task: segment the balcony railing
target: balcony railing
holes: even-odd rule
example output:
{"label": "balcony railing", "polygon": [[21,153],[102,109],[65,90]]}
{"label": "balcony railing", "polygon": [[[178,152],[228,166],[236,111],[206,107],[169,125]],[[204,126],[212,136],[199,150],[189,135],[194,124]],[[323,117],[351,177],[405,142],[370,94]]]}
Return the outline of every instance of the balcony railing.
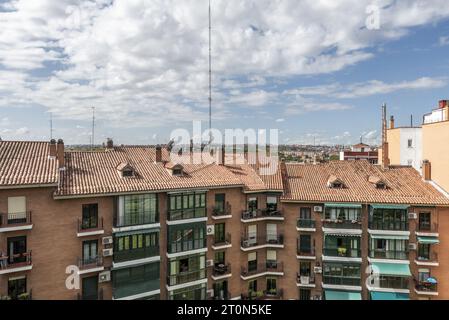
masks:
{"label": "balcony railing", "polygon": [[216,206],[211,208],[211,216],[220,218],[219,217],[232,215],[232,209],[230,204],[228,203],[230,202],[226,202],[225,206],[223,207]]}
{"label": "balcony railing", "polygon": [[245,277],[246,277],[267,272],[283,272],[283,264],[282,262],[272,261],[267,261],[266,263],[262,263],[251,266],[245,267],[241,267],[241,275]]}
{"label": "balcony railing", "polygon": [[417,226],[417,232],[435,233],[438,233],[438,223],[418,223]]}
{"label": "balcony railing", "polygon": [[141,248],[129,250],[124,250],[120,251],[116,250],[114,252],[114,262],[122,262],[126,261],[137,260],[152,257],[160,255],[160,250],[159,246],[155,246],[151,247]]}
{"label": "balcony railing", "polygon": [[169,210],[167,215],[169,221],[176,221],[190,219],[203,218],[207,216],[206,213],[206,208],[204,207],[202,208],[193,208],[189,209],[173,210]]}
{"label": "balcony railing", "polygon": [[241,244],[242,248],[248,248],[261,245],[283,245],[284,241],[284,237],[283,234],[269,235],[263,235],[259,236],[255,235],[247,235],[243,234],[241,237]]}
{"label": "balcony railing", "polygon": [[298,284],[307,285],[315,284],[315,278],[311,275],[302,275],[299,273],[297,273],[297,282]]}
{"label": "balcony railing", "polygon": [[11,256],[0,256],[0,270],[14,269],[27,266],[32,265],[32,251],[31,251],[23,253],[15,254]]}
{"label": "balcony railing", "polygon": [[91,223],[84,222],[80,219],[78,219],[78,233],[89,232],[95,231],[102,230],[104,229],[103,218],[102,216],[97,223],[96,225]]}
{"label": "balcony railing", "polygon": [[361,250],[359,249],[354,249],[342,247],[338,248],[324,248],[323,251],[323,255],[325,256],[336,257],[357,258],[361,257]]}
{"label": "balcony railing", "polygon": [[361,221],[357,220],[330,220],[324,219],[323,221],[322,219],[323,226],[324,228],[341,229],[361,229]]}
{"label": "balcony railing", "polygon": [[159,223],[159,214],[157,213],[148,213],[146,214],[140,214],[132,215],[128,214],[122,217],[118,217],[116,214],[114,217],[114,227],[120,228],[121,227],[126,227],[142,225],[154,224]]}
{"label": "balcony railing", "polygon": [[432,283],[420,281],[418,281],[415,279],[414,278],[415,284],[415,289],[418,291],[422,292],[426,292],[431,293],[438,292],[438,286],[436,283]]}
{"label": "balcony railing", "polygon": [[97,256],[95,257],[79,258],[78,261],[78,268],[82,270],[91,269],[103,266],[103,260],[101,256]]}
{"label": "balcony railing", "polygon": [[429,255],[421,255],[418,250],[418,252],[416,257],[416,261],[421,262],[437,262],[438,260],[438,256],[437,252],[430,252]]}
{"label": "balcony railing", "polygon": [[267,209],[259,209],[255,210],[246,210],[242,212],[242,219],[245,220],[249,220],[259,218],[282,218],[283,216],[283,212],[279,210]]}
{"label": "balcony railing", "polygon": [[274,299],[279,300],[283,298],[283,289],[270,289],[272,290],[256,291],[252,291],[245,293],[241,295],[243,301],[244,300],[270,300]]}
{"label": "balcony railing", "polygon": [[223,264],[219,263],[221,264],[215,264],[212,270],[212,275],[216,277],[218,277],[226,275],[231,274],[231,265],[229,264]]}
{"label": "balcony railing", "polygon": [[222,291],[216,294],[215,291],[213,296],[208,299],[210,300],[229,300],[231,299],[231,295],[229,291]]}
{"label": "balcony railing", "polygon": [[[379,280],[378,281],[379,288],[398,289],[408,289],[409,287],[409,283],[408,278],[404,277],[396,277],[384,276],[380,276]],[[374,285],[375,281],[371,283]]]}
{"label": "balcony railing", "polygon": [[180,273],[175,275],[171,275],[167,276],[167,282],[169,286],[173,286],[181,284],[187,283],[206,278],[207,274],[206,273],[206,269],[204,268],[202,269],[193,271],[183,272]]}
{"label": "balcony railing", "polygon": [[332,276],[323,275],[323,283],[326,284],[335,285],[354,286],[360,286],[361,284],[361,280],[360,278],[352,277]]}
{"label": "balcony railing", "polygon": [[311,219],[303,219],[299,218],[297,221],[297,227],[300,228],[315,228],[315,221]]}
{"label": "balcony railing", "polygon": [[222,246],[231,244],[231,234],[229,233],[227,233],[226,236],[222,237],[214,237],[213,240],[213,245],[216,246]]}
{"label": "balcony railing", "polygon": [[408,231],[409,229],[409,223],[404,221],[391,221],[393,222],[379,221],[371,220],[369,223],[369,228],[373,230],[381,230],[402,231]]}
{"label": "balcony railing", "polygon": [[17,226],[24,225],[28,225],[32,224],[32,215],[31,211],[26,211],[28,212],[18,213],[0,213],[0,228],[4,228]]}
{"label": "balcony railing", "polygon": [[207,248],[207,240],[208,239],[204,238],[203,239],[191,240],[187,240],[169,243],[168,249],[168,253],[170,254],[188,251],[200,249]]}
{"label": "balcony railing", "polygon": [[409,252],[407,251],[386,250],[381,250],[377,249],[375,250],[370,250],[369,253],[370,258],[381,259],[385,259],[404,260],[408,260],[409,258]]}
{"label": "balcony railing", "polygon": [[99,288],[97,293],[91,294],[84,294],[78,293],[77,296],[77,300],[103,300],[103,288]]}

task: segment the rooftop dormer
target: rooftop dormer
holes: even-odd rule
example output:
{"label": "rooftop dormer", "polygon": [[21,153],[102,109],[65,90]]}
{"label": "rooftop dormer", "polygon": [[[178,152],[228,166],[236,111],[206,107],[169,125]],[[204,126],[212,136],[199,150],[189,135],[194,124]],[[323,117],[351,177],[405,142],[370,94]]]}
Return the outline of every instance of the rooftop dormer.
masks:
{"label": "rooftop dormer", "polygon": [[133,177],[135,176],[135,172],[133,167],[128,163],[121,162],[117,167],[116,167],[122,177]]}
{"label": "rooftop dormer", "polygon": [[327,184],[329,188],[334,189],[341,189],[345,187],[344,182],[340,179],[334,175],[331,175],[328,180]]}
{"label": "rooftop dormer", "polygon": [[177,164],[170,162],[168,162],[165,164],[165,168],[170,172],[172,176],[183,176],[184,174],[184,168],[181,164]]}
{"label": "rooftop dormer", "polygon": [[374,175],[370,175],[372,176],[369,176],[368,180],[370,183],[375,185],[377,189],[386,189],[387,187],[387,185],[385,181],[379,177]]}

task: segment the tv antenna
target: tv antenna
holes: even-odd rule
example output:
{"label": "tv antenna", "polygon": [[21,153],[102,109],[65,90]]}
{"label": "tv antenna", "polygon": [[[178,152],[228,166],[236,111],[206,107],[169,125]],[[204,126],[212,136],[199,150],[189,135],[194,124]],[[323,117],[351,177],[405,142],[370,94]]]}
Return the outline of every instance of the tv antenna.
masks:
{"label": "tv antenna", "polygon": [[52,114],[50,111],[50,140],[54,139],[53,138],[53,121]]}
{"label": "tv antenna", "polygon": [[93,151],[94,145],[95,126],[95,107],[92,107],[92,128],[91,145],[91,151]]}
{"label": "tv antenna", "polygon": [[212,27],[211,14],[211,0],[209,0],[209,9],[208,13],[209,23],[209,144],[211,144],[213,139],[211,130],[212,128],[212,68],[211,41],[211,31]]}

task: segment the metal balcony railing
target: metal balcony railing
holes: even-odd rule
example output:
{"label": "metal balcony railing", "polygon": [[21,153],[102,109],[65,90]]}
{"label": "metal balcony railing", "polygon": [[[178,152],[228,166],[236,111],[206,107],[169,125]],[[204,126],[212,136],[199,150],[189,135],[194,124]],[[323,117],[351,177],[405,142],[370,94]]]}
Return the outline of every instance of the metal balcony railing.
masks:
{"label": "metal balcony railing", "polygon": [[361,250],[359,249],[354,249],[343,247],[339,247],[341,248],[324,248],[323,251],[323,255],[325,256],[336,257],[357,258],[361,257]]}
{"label": "metal balcony railing", "polygon": [[336,285],[355,286],[360,286],[361,284],[361,280],[360,278],[352,277],[332,276],[324,275],[323,278],[323,283],[325,284]]}
{"label": "metal balcony railing", "polygon": [[28,225],[32,224],[32,212],[30,211],[25,211],[27,212],[19,213],[0,213],[0,228],[4,228],[9,227],[21,225]]}
{"label": "metal balcony railing", "polygon": [[0,256],[0,269],[3,270],[18,268],[26,266],[32,265],[32,251],[21,253],[10,255],[12,256]]}
{"label": "metal balcony railing", "polygon": [[228,201],[227,203],[223,206],[225,207],[217,206],[212,207],[210,211],[212,216],[214,217],[218,217],[232,215],[232,208]]}
{"label": "metal balcony railing", "polygon": [[246,277],[267,272],[283,272],[283,264],[282,262],[272,261],[266,261],[265,263],[261,263],[247,266],[248,267],[241,267],[241,275],[245,277]]}
{"label": "metal balcony railing", "polygon": [[436,233],[438,233],[438,223],[424,223],[422,222],[417,224],[417,228],[416,231],[419,232]]}
{"label": "metal balcony railing", "polygon": [[103,218],[102,216],[96,223],[94,222],[82,221],[82,219],[78,219],[78,233],[86,232],[90,232],[98,230],[102,230],[104,229]]}
{"label": "metal balcony railing", "polygon": [[173,286],[190,282],[206,278],[207,274],[206,270],[204,267],[203,269],[195,270],[194,271],[182,272],[178,274],[174,275],[171,275],[167,276],[167,283],[169,286]]}
{"label": "metal balcony railing", "polygon": [[214,237],[213,240],[213,245],[216,246],[220,246],[227,245],[231,244],[231,234],[229,233],[228,232],[225,236],[221,237]]}
{"label": "metal balcony railing", "polygon": [[214,265],[212,271],[212,275],[217,277],[226,275],[231,274],[231,265],[229,264],[223,264],[219,263]]}
{"label": "metal balcony railing", "polygon": [[369,253],[370,258],[381,259],[385,259],[404,260],[408,260],[409,258],[409,252],[407,251],[386,250],[379,249],[376,249],[374,250],[370,250]]}
{"label": "metal balcony railing", "polygon": [[300,228],[315,228],[315,221],[311,219],[303,219],[299,218],[298,220],[297,218],[297,227]]}
{"label": "metal balcony railing", "polygon": [[315,277],[310,274],[306,275],[302,275],[299,273],[297,273],[297,283],[299,284],[306,285],[315,284]]}
{"label": "metal balcony railing", "polygon": [[423,292],[427,292],[431,293],[434,292],[438,292],[438,284],[434,283],[425,282],[414,279],[415,285],[415,289],[418,291]]}
{"label": "metal balcony railing", "polygon": [[79,269],[85,270],[86,269],[91,269],[103,266],[103,260],[101,256],[98,256],[94,257],[78,258],[78,265]]}
{"label": "metal balcony railing", "polygon": [[382,230],[403,231],[408,231],[409,229],[409,223],[405,221],[388,221],[390,222],[382,221],[370,220],[369,223],[369,229],[374,230]]}
{"label": "metal balcony railing", "polygon": [[243,234],[241,237],[241,244],[242,248],[248,248],[261,245],[270,245],[268,244],[277,245],[283,245],[284,241],[284,237],[283,234],[275,234],[257,235],[253,235]]}
{"label": "metal balcony railing", "polygon": [[283,289],[269,289],[271,290],[257,291],[250,291],[241,295],[242,300],[271,300],[275,299],[278,300],[283,298]]}
{"label": "metal balcony railing", "polygon": [[250,210],[246,210],[242,212],[242,219],[245,220],[249,220],[259,218],[271,218],[269,217],[278,218],[283,217],[283,213],[281,210],[275,209],[269,209],[265,208],[265,209]]}
{"label": "metal balcony railing", "polygon": [[343,229],[361,229],[361,221],[359,220],[330,220],[324,219],[323,221],[322,219],[323,226],[324,228]]}
{"label": "metal balcony railing", "polygon": [[416,261],[423,262],[437,262],[438,260],[438,253],[433,251],[428,254],[421,254],[418,250],[416,257]]}

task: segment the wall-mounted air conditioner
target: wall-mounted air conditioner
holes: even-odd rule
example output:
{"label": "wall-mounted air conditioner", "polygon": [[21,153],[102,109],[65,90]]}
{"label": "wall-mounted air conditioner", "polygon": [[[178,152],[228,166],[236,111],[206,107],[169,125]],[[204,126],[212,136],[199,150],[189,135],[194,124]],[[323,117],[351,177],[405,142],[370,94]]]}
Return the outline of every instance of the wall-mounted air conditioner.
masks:
{"label": "wall-mounted air conditioner", "polygon": [[213,225],[208,225],[206,228],[207,233],[208,237],[209,235],[213,235],[215,234],[214,230],[215,232],[215,226]]}
{"label": "wall-mounted air conditioner", "polygon": [[103,256],[105,257],[109,257],[113,255],[113,249],[111,248],[107,248],[109,249],[103,249]]}
{"label": "wall-mounted air conditioner", "polygon": [[314,206],[314,212],[323,212],[323,207],[321,206]]}
{"label": "wall-mounted air conditioner", "polygon": [[108,282],[111,280],[111,272],[109,271],[105,271],[100,273],[99,274],[99,278],[98,276],[99,281],[98,281],[99,283]]}
{"label": "wall-mounted air conditioner", "polygon": [[106,236],[108,237],[103,237],[102,240],[102,244],[105,245],[112,244],[113,242],[113,237],[111,236]]}

